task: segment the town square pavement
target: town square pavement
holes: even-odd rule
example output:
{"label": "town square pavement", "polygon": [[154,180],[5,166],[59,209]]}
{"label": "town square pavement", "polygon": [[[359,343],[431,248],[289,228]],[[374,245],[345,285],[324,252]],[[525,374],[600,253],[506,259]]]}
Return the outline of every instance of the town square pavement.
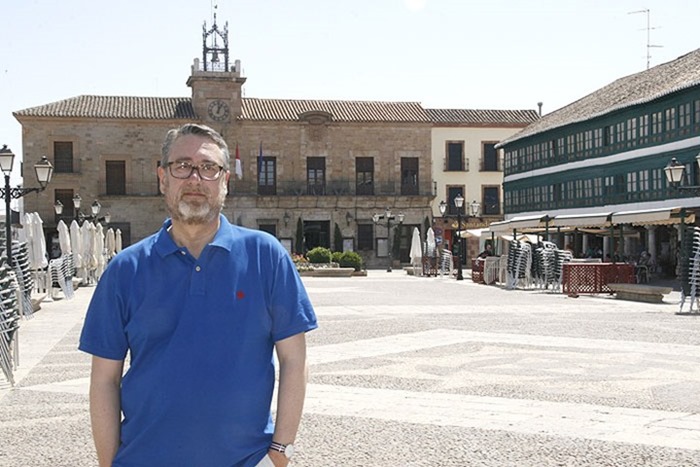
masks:
{"label": "town square pavement", "polygon": [[[320,328],[308,334],[310,381],[294,466],[540,466],[700,466],[700,316],[677,316],[680,295],[675,291],[660,304],[621,301],[605,295],[572,297],[544,290],[510,290],[452,279],[412,277],[401,272],[370,271],[366,278],[303,278],[318,314]],[[75,350],[85,310],[94,288],[78,288],[74,299],[44,302],[33,318],[23,321],[20,330],[20,358],[15,387],[0,379],[0,466],[96,466],[89,426],[87,393],[90,357]]]}

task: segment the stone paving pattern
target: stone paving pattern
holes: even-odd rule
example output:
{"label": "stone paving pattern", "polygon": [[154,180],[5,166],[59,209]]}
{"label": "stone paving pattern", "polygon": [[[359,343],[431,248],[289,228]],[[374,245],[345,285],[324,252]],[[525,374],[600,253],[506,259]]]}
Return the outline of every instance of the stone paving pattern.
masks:
{"label": "stone paving pattern", "polygon": [[[629,302],[602,295],[573,298],[545,291],[514,291],[445,278],[415,278],[402,272],[369,271],[368,277],[336,278],[303,278],[319,316],[320,328],[308,334],[310,381],[294,466],[669,466],[700,466],[700,316],[678,316],[679,292],[667,295],[661,304]],[[15,388],[0,380],[0,466],[96,466],[90,432],[87,393],[90,357],[75,350],[91,288],[79,288],[75,299],[44,303],[33,319],[23,321],[20,331],[20,365]]]}

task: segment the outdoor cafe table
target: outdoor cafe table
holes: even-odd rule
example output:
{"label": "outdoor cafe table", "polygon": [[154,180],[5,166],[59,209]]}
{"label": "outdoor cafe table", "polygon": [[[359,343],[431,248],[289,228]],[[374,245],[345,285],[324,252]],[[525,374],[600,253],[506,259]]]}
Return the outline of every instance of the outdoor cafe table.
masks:
{"label": "outdoor cafe table", "polygon": [[568,294],[584,294],[613,293],[607,284],[614,283],[636,283],[636,278],[634,265],[623,263],[564,263],[563,267],[562,288],[563,293]]}

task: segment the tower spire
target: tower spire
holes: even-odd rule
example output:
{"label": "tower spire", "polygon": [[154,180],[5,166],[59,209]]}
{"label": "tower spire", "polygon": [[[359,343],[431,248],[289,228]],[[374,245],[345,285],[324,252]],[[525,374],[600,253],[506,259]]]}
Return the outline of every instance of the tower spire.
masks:
{"label": "tower spire", "polygon": [[[207,30],[206,20],[203,25],[203,50],[202,63],[204,71],[229,71],[228,27],[228,22],[225,23],[223,31],[219,30],[216,20],[216,10],[219,6],[215,4],[212,9],[213,15],[212,27]],[[224,60],[222,69],[220,54],[223,54]]]}

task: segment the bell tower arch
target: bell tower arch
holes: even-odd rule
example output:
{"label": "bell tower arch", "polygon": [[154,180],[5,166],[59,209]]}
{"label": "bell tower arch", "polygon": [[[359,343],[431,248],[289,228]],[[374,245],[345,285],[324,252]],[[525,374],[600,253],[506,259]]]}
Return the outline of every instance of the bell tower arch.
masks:
{"label": "bell tower arch", "polygon": [[186,83],[192,90],[192,103],[194,111],[202,121],[218,126],[234,121],[242,114],[242,87],[247,78],[241,76],[241,65],[240,60],[235,60],[232,66],[230,62],[228,21],[221,30],[217,24],[216,13],[214,13],[212,26],[208,29],[205,20],[202,31],[202,59],[195,58],[191,74]]}

